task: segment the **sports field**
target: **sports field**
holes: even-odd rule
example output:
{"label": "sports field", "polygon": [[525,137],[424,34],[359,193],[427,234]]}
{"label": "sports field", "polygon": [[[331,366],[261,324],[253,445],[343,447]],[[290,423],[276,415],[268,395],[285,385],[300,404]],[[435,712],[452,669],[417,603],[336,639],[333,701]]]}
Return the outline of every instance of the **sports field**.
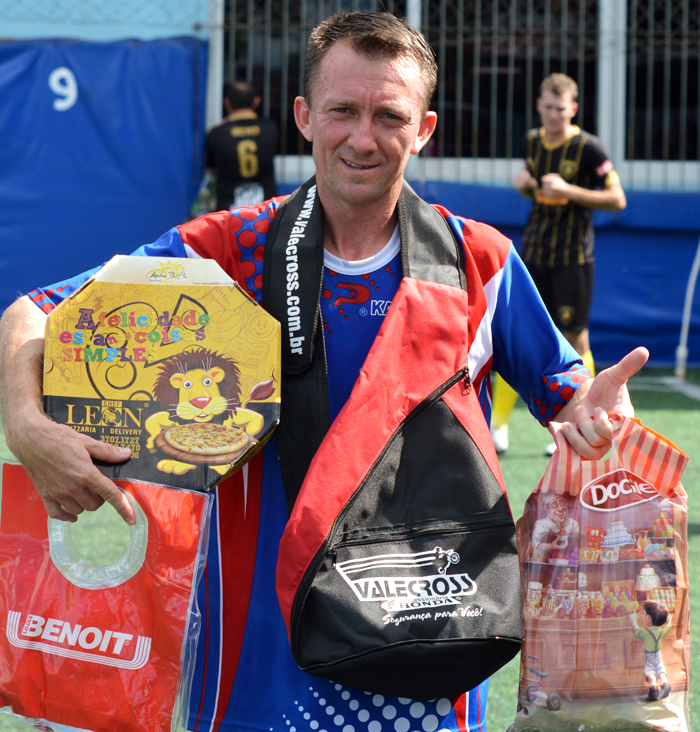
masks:
{"label": "sports field", "polygon": [[[691,458],[683,478],[683,484],[689,496],[689,562],[691,609],[691,627],[700,628],[700,588],[697,581],[697,569],[700,565],[700,443],[698,436],[700,425],[700,370],[691,371],[683,383],[672,378],[671,370],[646,369],[629,383],[638,418],[646,425],[670,439]],[[549,441],[549,434],[537,425],[521,403],[516,408],[510,426],[511,445],[509,451],[500,460],[515,518],[521,514],[526,499],[538,482],[547,464],[543,449]],[[516,709],[519,662],[518,657],[492,678],[487,709],[487,724],[489,732],[505,732],[514,719]],[[122,523],[112,520],[112,512],[99,511],[103,518],[77,536],[80,550],[95,561],[105,563],[113,560],[127,540]],[[692,637],[690,709],[690,730],[700,730],[700,636]],[[28,732],[31,728],[8,715],[0,714],[0,732]],[[8,454],[0,436],[0,455]]]}

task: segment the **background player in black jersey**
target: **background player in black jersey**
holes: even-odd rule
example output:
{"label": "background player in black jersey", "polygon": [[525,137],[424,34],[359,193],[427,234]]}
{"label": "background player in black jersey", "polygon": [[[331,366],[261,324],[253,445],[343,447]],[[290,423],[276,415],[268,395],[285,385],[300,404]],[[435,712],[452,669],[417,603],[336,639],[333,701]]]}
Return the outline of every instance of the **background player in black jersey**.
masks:
{"label": "background player in black jersey", "polygon": [[[516,175],[513,184],[522,195],[534,201],[525,229],[520,253],[556,325],[581,356],[585,364],[594,376],[594,363],[590,348],[588,324],[594,277],[594,235],[592,223],[592,209],[622,210],[626,205],[626,197],[607,153],[598,139],[571,123],[578,110],[578,87],[574,80],[560,72],[549,76],[541,83],[537,106],[542,126],[527,132],[525,142],[525,168]],[[492,435],[497,452],[502,453],[508,448],[508,421],[518,396],[500,377],[495,384],[492,420]],[[551,443],[545,452],[551,455],[555,447]]]}
{"label": "background player in black jersey", "polygon": [[208,133],[206,145],[206,168],[216,178],[217,210],[229,209],[244,205],[255,205],[276,195],[274,172],[274,156],[277,150],[279,134],[277,124],[274,120],[259,117],[256,112],[261,99],[252,85],[247,82],[238,81],[224,85],[224,106],[227,117]]}

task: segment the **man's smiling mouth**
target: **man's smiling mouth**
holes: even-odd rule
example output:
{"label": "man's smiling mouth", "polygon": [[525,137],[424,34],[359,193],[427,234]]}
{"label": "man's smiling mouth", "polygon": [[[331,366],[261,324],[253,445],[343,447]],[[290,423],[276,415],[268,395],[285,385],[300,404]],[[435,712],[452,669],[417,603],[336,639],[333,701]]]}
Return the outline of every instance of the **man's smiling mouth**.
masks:
{"label": "man's smiling mouth", "polygon": [[360,170],[369,169],[376,167],[376,165],[362,165],[354,163],[351,162],[343,158],[343,162],[348,166],[354,169]]}

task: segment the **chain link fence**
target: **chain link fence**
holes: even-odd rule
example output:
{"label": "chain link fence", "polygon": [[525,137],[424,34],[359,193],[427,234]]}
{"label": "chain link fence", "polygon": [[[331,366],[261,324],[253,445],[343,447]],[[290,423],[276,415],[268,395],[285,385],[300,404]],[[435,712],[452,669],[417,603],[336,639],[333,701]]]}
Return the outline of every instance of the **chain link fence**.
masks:
{"label": "chain link fence", "polygon": [[[601,44],[607,44],[624,63],[624,98],[616,99],[616,114],[625,116],[623,152],[627,162],[698,162],[700,151],[700,10],[697,0],[628,0],[623,8],[627,26],[615,38],[606,37],[601,30],[601,2],[582,0],[437,0],[422,4],[421,28],[436,52],[441,73],[432,106],[439,113],[439,125],[432,144],[425,152],[426,157],[461,161],[451,169],[464,172],[464,161],[472,161],[471,171],[484,170],[484,161],[498,161],[498,179],[513,167],[502,163],[522,158],[524,132],[539,123],[535,103],[540,81],[551,72],[563,72],[575,78],[579,86],[579,113],[575,122],[596,135],[601,124],[598,92],[602,76],[612,72],[601,61]],[[310,151],[296,130],[291,114],[292,100],[300,93],[303,70],[303,48],[310,29],[334,10],[385,10],[406,16],[406,0],[390,0],[383,5],[375,0],[226,0],[226,78],[247,78],[262,90],[264,113],[279,119],[282,133],[282,155],[303,155]],[[695,173],[684,177],[691,187],[700,177]]]}

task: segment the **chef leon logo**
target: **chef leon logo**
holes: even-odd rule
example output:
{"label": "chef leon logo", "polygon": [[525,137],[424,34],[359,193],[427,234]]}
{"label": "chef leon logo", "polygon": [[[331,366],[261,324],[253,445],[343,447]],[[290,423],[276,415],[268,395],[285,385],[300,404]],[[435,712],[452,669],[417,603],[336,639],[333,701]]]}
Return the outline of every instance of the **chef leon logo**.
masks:
{"label": "chef leon logo", "polygon": [[134,644],[134,634],[78,624],[71,625],[68,621],[28,614],[23,623],[21,613],[14,611],[8,611],[7,626],[7,638],[14,647],[37,650],[49,654],[126,669],[139,669],[148,662],[151,646],[151,637],[137,636]]}
{"label": "chef leon logo", "polygon": [[658,492],[654,487],[635,474],[622,469],[618,469],[602,476],[598,476],[581,489],[579,498],[581,505],[587,508],[598,511],[616,511],[651,500],[658,497]]}

